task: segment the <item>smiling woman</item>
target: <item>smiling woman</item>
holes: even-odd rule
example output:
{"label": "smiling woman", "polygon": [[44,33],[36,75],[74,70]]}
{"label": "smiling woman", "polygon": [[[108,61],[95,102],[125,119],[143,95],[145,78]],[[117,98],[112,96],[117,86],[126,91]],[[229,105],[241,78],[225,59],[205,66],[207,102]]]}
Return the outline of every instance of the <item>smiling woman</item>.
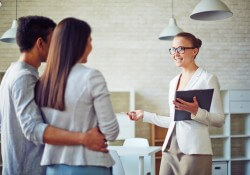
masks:
{"label": "smiling woman", "polygon": [[[194,70],[198,68],[194,61],[197,55],[202,44],[201,40],[195,37],[191,34],[187,33],[180,33],[176,35],[173,41],[172,48],[169,49],[171,55],[176,64],[177,67],[181,67]],[[188,77],[190,78],[192,77],[190,76]],[[186,79],[189,80],[188,78]]]}
{"label": "smiling woman", "polygon": [[[152,123],[161,127],[169,128],[162,149],[163,152],[160,169],[160,175],[177,175],[182,174],[191,175],[195,174],[204,175],[211,175],[212,171],[212,149],[208,129],[209,126],[221,127],[224,122],[224,116],[218,80],[216,76],[209,73],[196,65],[195,60],[202,43],[200,39],[189,33],[180,33],[175,36],[171,47],[169,51],[176,66],[181,68],[181,73],[170,81],[169,99],[170,117],[166,117],[140,110],[136,110],[129,113],[129,117],[133,120],[137,120],[142,119],[146,122]],[[211,105],[210,112],[200,107],[195,97],[193,97],[193,102],[188,103],[181,99],[176,100],[176,91],[183,90],[194,90],[197,89],[214,89],[213,99]],[[174,121],[175,110],[182,110],[191,113],[191,120]],[[199,167],[194,165],[199,164]]]}

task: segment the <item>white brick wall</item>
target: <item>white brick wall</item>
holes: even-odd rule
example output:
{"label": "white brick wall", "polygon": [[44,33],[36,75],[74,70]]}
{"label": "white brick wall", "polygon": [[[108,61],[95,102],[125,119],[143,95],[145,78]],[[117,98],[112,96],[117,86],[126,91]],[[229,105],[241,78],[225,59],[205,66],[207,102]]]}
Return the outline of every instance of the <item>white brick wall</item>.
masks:
{"label": "white brick wall", "polygon": [[[72,16],[86,20],[92,27],[93,31],[92,35],[94,48],[89,58],[88,66],[97,68],[103,72],[110,88],[127,88],[134,87],[136,91],[136,107],[164,115],[168,115],[168,83],[180,70],[173,64],[168,53],[171,42],[158,40],[158,36],[167,24],[171,14],[171,0],[59,0],[18,0],[18,17],[28,15],[42,15],[50,17],[58,22],[65,17]],[[197,60],[198,64],[218,76],[222,88],[250,88],[250,18],[250,0],[223,0],[235,14],[232,18],[220,21],[208,22],[191,20],[189,16],[195,6],[200,0],[191,0],[187,1],[179,0],[174,0],[174,14],[177,20],[178,25],[185,31],[193,33],[204,42]],[[12,21],[15,17],[15,0],[1,0],[3,5],[0,9],[0,35],[10,27]],[[0,42],[0,70],[5,71],[11,62],[17,60],[19,54],[17,46]],[[136,129],[137,136],[149,137],[149,125],[138,122]]]}

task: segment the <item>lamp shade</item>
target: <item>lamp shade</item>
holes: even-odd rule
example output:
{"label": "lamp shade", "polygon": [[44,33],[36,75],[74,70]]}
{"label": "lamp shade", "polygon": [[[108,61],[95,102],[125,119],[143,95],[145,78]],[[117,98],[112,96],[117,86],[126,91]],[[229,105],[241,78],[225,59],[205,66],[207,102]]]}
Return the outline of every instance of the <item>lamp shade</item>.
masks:
{"label": "lamp shade", "polygon": [[190,16],[191,19],[197,20],[212,21],[225,19],[231,17],[233,14],[227,6],[222,1],[218,0],[200,0],[202,1],[198,3]]}
{"label": "lamp shade", "polygon": [[17,24],[17,20],[13,20],[11,28],[9,29],[4,33],[0,39],[0,41],[8,43],[16,43],[16,38]]}
{"label": "lamp shade", "polygon": [[183,30],[177,26],[175,18],[170,18],[168,26],[166,27],[160,35],[159,38],[161,40],[172,40],[176,34],[181,33],[179,32],[183,32]]}

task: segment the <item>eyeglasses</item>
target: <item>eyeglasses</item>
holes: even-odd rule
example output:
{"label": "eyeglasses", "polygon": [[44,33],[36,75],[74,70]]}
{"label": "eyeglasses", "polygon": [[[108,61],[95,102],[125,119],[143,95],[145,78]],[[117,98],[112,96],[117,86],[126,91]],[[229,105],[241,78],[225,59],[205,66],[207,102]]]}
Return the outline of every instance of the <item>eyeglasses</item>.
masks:
{"label": "eyeglasses", "polygon": [[172,55],[174,55],[176,52],[180,54],[184,54],[186,49],[193,49],[196,47],[186,47],[180,46],[176,48],[175,47],[171,47],[169,50],[169,53]]}

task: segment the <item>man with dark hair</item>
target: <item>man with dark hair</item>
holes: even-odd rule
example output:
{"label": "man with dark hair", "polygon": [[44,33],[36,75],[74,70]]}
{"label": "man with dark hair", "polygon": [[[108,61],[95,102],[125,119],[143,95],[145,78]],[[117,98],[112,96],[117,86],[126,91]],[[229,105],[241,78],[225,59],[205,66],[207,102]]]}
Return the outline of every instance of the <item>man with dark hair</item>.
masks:
{"label": "man with dark hair", "polygon": [[45,168],[40,166],[41,157],[43,152],[43,143],[46,143],[60,145],[83,145],[88,148],[95,151],[107,152],[107,145],[104,136],[99,132],[97,128],[91,129],[87,133],[71,132],[59,129],[44,123],[44,122],[39,109],[34,100],[34,87],[39,77],[38,74],[38,68],[42,62],[46,61],[47,56],[52,33],[54,28],[56,25],[51,19],[39,16],[29,16],[19,18],[18,23],[17,35],[16,39],[21,53],[19,60],[11,65],[6,72],[0,87],[0,94],[1,98],[0,105],[1,131],[1,140],[3,163],[3,175],[45,175]]}
{"label": "man with dark hair", "polygon": [[[56,26],[55,22],[45,17],[39,16],[29,16],[27,17],[20,17],[18,20],[18,27],[16,36],[16,40],[19,47],[21,53],[25,51],[28,51],[32,49],[37,39],[40,37],[43,41],[48,42],[48,38],[47,38],[51,32],[55,27]],[[39,23],[36,22],[39,21]]]}

